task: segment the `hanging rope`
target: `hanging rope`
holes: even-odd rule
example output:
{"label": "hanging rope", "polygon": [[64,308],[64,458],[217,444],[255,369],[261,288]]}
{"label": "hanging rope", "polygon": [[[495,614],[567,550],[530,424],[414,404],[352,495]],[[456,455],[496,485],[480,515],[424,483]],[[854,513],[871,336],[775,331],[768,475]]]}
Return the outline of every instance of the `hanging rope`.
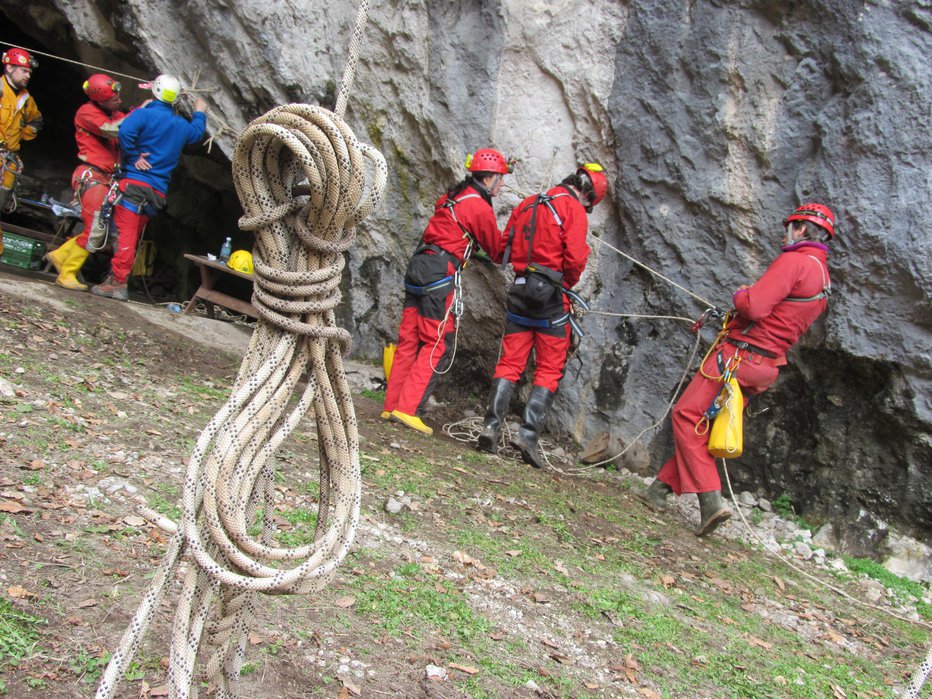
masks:
{"label": "hanging rope", "polygon": [[631,256],[598,237],[592,236],[593,240],[622,256],[654,275],[663,280],[704,304],[707,307],[713,307],[716,305],[682,286],[655,270]]}
{"label": "hanging rope", "polygon": [[[387,176],[385,160],[377,150],[359,142],[341,117],[319,107],[299,104],[279,107],[252,122],[239,137],[233,157],[234,182],[245,213],[239,227],[256,234],[254,302],[260,317],[228,400],[201,433],[191,457],[184,484],[182,520],[146,594],[111,659],[98,688],[97,699],[110,698],[135,654],[183,555],[191,559],[176,609],[169,659],[169,698],[186,698],[197,694],[195,665],[204,632],[209,631],[205,677],[217,697],[233,698],[259,593],[310,593],[323,589],[352,544],[358,522],[361,490],[357,422],[341,358],[351,343],[349,333],[336,325],[335,313],[345,253],[354,243],[354,228],[380,203]],[[320,494],[314,543],[289,549],[276,545],[273,517],[275,468],[271,457],[312,409],[319,439]],[[350,68],[357,62],[358,40],[351,52],[341,89],[342,105],[352,81]],[[258,539],[248,531],[261,512],[263,526]],[[288,405],[303,375],[307,384],[294,405]],[[368,2],[361,3],[356,34],[365,19]]]}

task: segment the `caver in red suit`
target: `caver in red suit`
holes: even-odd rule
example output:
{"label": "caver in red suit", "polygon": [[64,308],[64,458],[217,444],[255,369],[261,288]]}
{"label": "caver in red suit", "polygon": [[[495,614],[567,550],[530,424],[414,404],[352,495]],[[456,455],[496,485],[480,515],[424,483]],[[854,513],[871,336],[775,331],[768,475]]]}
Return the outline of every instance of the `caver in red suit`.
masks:
{"label": "caver in red suit", "polygon": [[87,79],[83,87],[90,100],[78,108],[74,118],[75,136],[80,163],[72,175],[72,187],[81,205],[82,220],[84,225],[81,233],[47,255],[58,271],[56,284],[68,289],[83,290],[88,288],[77,279],[77,274],[88,255],[89,238],[94,228],[95,217],[108,193],[112,177],[119,162],[118,127],[127,114],[121,110],[120,84],[105,74],[96,74]]}
{"label": "caver in red suit", "polygon": [[448,368],[452,346],[452,337],[457,321],[451,311],[458,284],[458,272],[477,245],[496,262],[501,262],[501,236],[491,199],[500,192],[504,175],[510,172],[510,165],[501,153],[492,149],[483,149],[476,152],[466,164],[471,174],[438,199],[418,247],[408,264],[404,281],[405,302],[381,417],[399,422],[427,434],[432,434],[432,428],[424,424],[420,416],[440,374]]}
{"label": "caver in red suit", "polygon": [[736,354],[740,359],[736,376],[744,394],[755,395],[767,390],[777,379],[780,367],[787,363],[786,353],[826,308],[830,285],[827,263],[828,243],[834,236],[834,214],[822,204],[803,204],[785,220],[786,236],[782,252],[753,286],[740,286],[733,296],[735,315],[724,340],[715,347],[673,408],[672,419],[675,453],[663,466],[654,482],[641,497],[653,505],[665,505],[666,494],[699,493],[701,523],[695,534],[703,537],[731,516],[721,496],[721,484],[715,461],[708,449],[708,431],[697,435],[696,426],[722,387],[722,382],[705,377],[720,377],[720,367]]}
{"label": "caver in red suit", "polygon": [[543,195],[530,196],[514,209],[504,230],[505,254],[515,273],[515,281],[507,296],[507,317],[500,360],[494,371],[490,401],[478,442],[478,449],[496,453],[499,446],[502,420],[507,413],[514,386],[525,370],[531,350],[535,350],[536,363],[532,390],[524,410],[524,423],[511,443],[520,451],[525,462],[540,468],[542,463],[537,447],[539,431],[549,410],[563,374],[571,339],[570,302],[563,291],[574,288],[585,268],[590,251],[586,242],[588,211],[604,197],[608,187],[607,180],[599,164],[586,164]]}

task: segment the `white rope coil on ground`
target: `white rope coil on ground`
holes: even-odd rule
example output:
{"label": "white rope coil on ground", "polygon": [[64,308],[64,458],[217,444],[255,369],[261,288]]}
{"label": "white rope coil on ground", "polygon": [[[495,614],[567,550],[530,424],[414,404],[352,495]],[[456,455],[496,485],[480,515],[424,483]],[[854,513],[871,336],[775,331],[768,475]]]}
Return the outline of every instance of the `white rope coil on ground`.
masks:
{"label": "white rope coil on ground", "polygon": [[[113,656],[96,694],[99,699],[110,696],[133,656],[184,553],[197,564],[188,568],[176,614],[169,658],[169,697],[188,697],[196,693],[195,663],[205,629],[210,631],[212,654],[206,664],[207,681],[218,697],[231,697],[241,667],[257,593],[306,593],[322,590],[353,542],[359,514],[360,488],[357,423],[342,361],[350,336],[334,322],[345,251],[354,243],[354,228],[380,202],[388,172],[379,151],[358,141],[343,120],[324,109],[308,105],[289,105],[277,108],[252,123],[240,137],[233,159],[234,182],[245,211],[240,226],[256,234],[254,303],[261,316],[228,401],[204,429],[191,456],[184,487],[182,521],[151,586]],[[272,515],[274,467],[270,459],[311,408],[316,419],[320,460],[320,499],[314,543],[293,548],[275,546]],[[264,526],[259,539],[248,532],[261,509]],[[294,406],[288,403],[306,371],[306,386]],[[219,596],[219,610],[210,611]]]}

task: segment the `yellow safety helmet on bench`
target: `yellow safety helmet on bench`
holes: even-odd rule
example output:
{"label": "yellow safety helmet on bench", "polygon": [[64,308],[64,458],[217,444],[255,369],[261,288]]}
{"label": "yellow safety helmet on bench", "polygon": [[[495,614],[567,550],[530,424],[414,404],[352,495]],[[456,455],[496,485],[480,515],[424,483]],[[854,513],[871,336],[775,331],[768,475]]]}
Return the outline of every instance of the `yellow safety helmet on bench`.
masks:
{"label": "yellow safety helmet on bench", "polygon": [[245,250],[235,250],[230,256],[227,262],[227,266],[235,270],[248,274],[253,274],[254,269],[253,260],[251,253]]}

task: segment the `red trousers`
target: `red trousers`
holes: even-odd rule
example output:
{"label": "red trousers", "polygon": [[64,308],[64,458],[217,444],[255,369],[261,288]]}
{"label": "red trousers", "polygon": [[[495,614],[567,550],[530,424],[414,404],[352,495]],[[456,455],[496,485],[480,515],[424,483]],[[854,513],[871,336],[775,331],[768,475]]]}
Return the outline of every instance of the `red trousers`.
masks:
{"label": "red trousers", "polygon": [[[84,226],[82,231],[77,237],[75,241],[77,245],[86,250],[93,223],[94,216],[102,205],[109,190],[110,175],[82,164],[77,167],[73,174],[72,181],[72,187],[76,192],[81,186],[84,190],[80,193],[81,215]],[[85,180],[85,172],[88,176]]]}
{"label": "red trousers", "polygon": [[[456,326],[456,319],[447,313],[453,300],[452,289],[446,293],[440,291],[419,296],[409,292],[405,293],[405,303],[385,398],[383,411],[397,410],[408,415],[417,415],[424,407],[436,385],[441,372],[447,369],[451,360],[452,336]],[[430,261],[439,266],[441,277],[445,272],[451,274],[455,271],[453,265],[439,259]]]}
{"label": "red trousers", "polygon": [[558,328],[531,328],[508,322],[503,336],[501,357],[494,371],[493,379],[503,378],[516,383],[526,368],[531,349],[535,349],[535,365],[533,385],[545,388],[555,393],[564,373],[564,368],[570,344],[570,328],[569,323]]}
{"label": "red trousers", "polygon": [[696,425],[723,385],[720,381],[711,380],[704,377],[701,371],[710,376],[720,376],[716,357],[720,354],[727,360],[737,352],[741,359],[736,376],[744,394],[751,395],[762,393],[776,381],[779,371],[770,360],[729,345],[723,345],[710,353],[701,370],[693,378],[672,410],[672,426],[675,451],[673,457],[666,462],[656,477],[671,487],[675,494],[707,492],[721,490],[721,482],[714,457],[708,451],[709,433],[696,434]]}
{"label": "red trousers", "polygon": [[[124,198],[114,207],[113,221],[117,231],[117,248],[111,263],[113,278],[116,283],[125,284],[134,264],[138,242],[147,223],[151,217],[148,213],[156,210],[137,196],[139,192],[148,192],[149,198],[160,201],[159,206],[164,206],[164,195],[154,190],[147,184],[126,178],[121,180],[119,187]],[[138,210],[133,211],[129,206]]]}

